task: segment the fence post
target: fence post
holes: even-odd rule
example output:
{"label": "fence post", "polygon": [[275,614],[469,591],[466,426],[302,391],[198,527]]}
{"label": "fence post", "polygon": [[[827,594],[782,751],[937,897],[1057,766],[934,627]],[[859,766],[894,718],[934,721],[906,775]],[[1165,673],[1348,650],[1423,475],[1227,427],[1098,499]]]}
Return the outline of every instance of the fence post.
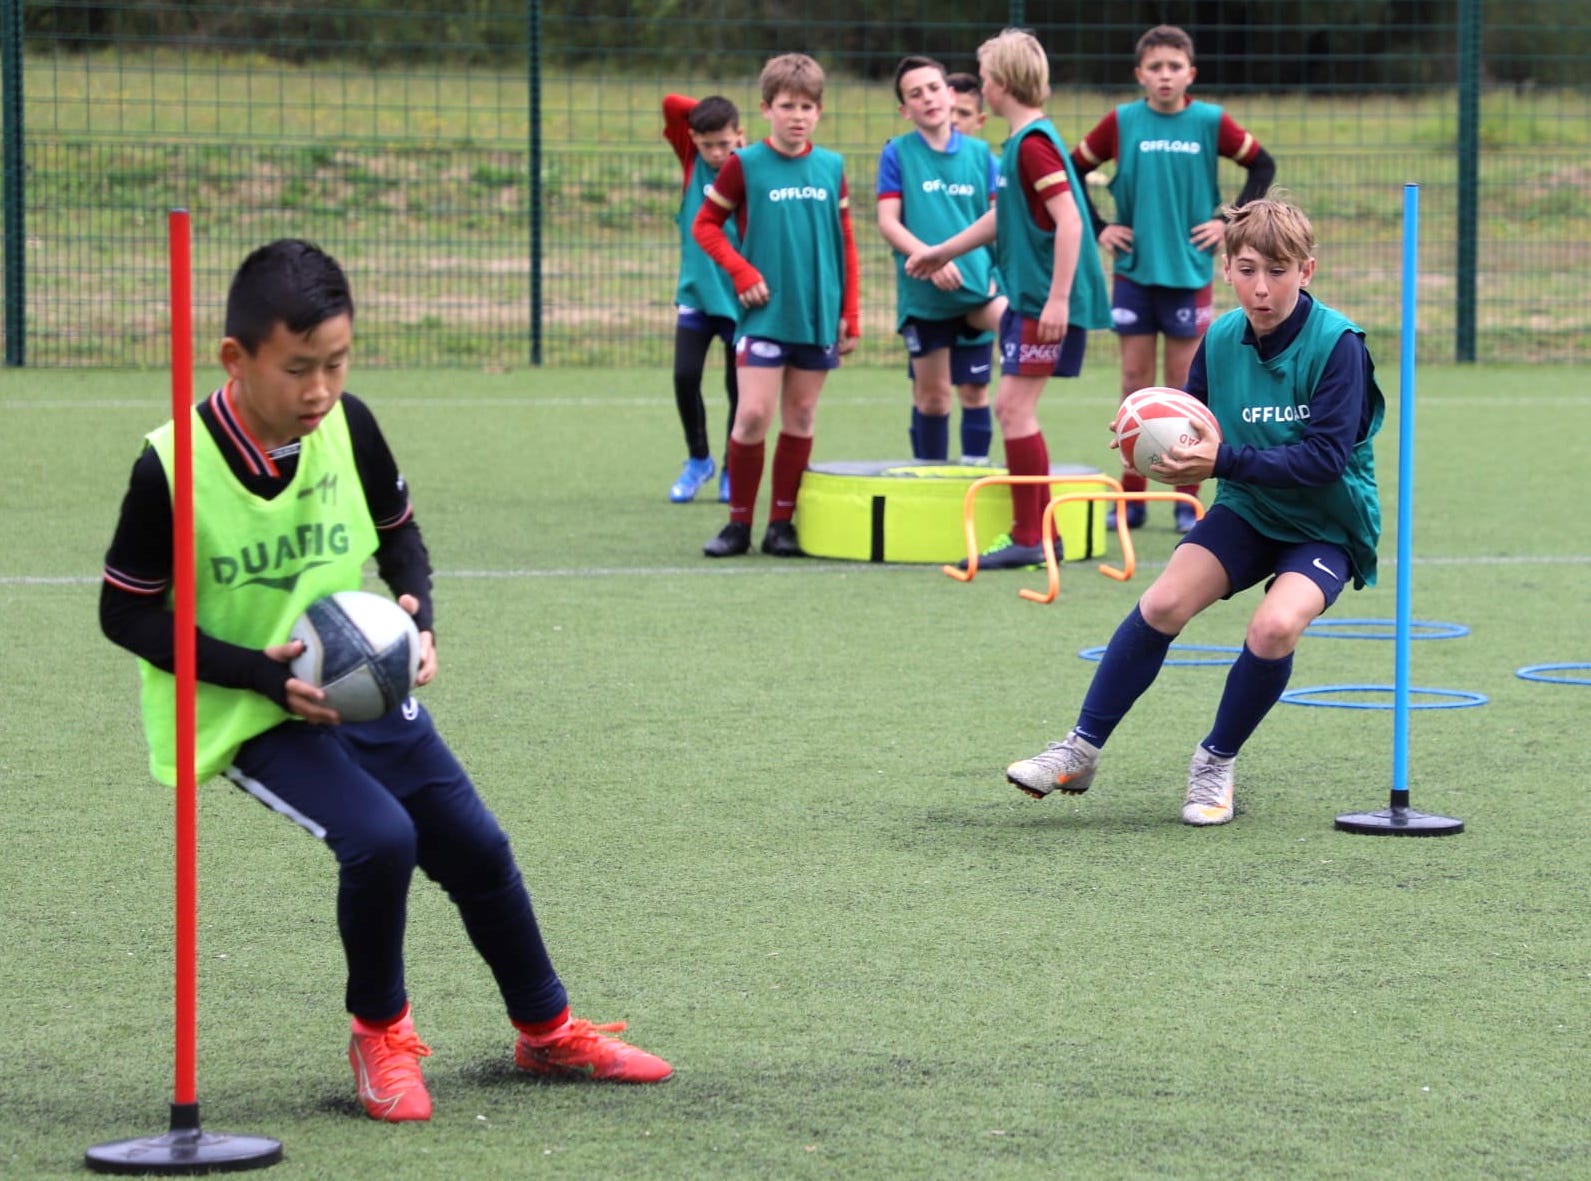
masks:
{"label": "fence post", "polygon": [[530,295],[531,365],[540,366],[543,361],[543,229],[541,81],[541,0],[529,0],[527,40],[529,107]]}
{"label": "fence post", "polygon": [[25,172],[23,102],[23,0],[0,0],[0,69],[4,73],[3,98],[3,150],[4,251],[5,365],[19,367],[25,365],[26,325]]}
{"label": "fence post", "polygon": [[1478,266],[1477,236],[1478,224],[1479,95],[1481,72],[1481,0],[1459,0],[1458,25],[1458,94],[1456,290],[1455,295],[1455,361],[1469,364],[1475,362]]}

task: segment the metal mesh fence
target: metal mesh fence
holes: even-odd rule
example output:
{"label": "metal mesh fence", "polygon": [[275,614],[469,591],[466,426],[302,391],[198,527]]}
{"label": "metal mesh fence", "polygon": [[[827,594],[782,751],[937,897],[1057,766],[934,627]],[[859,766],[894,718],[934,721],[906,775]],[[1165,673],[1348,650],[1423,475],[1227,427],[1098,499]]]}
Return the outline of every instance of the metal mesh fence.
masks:
{"label": "metal mesh fence", "polygon": [[[1278,180],[1314,217],[1320,237],[1318,291],[1369,329],[1380,356],[1396,353],[1402,184],[1422,184],[1420,356],[1429,360],[1585,362],[1591,355],[1591,326],[1580,277],[1591,258],[1591,104],[1582,69],[1591,52],[1591,17],[1584,2],[1343,0],[1323,22],[1318,5],[1292,0],[1121,4],[1101,23],[1096,6],[890,2],[858,13],[834,3],[694,4],[475,5],[464,14],[367,6],[246,8],[232,4],[6,3],[5,351],[10,364],[155,366],[166,363],[164,211],[179,205],[193,214],[199,348],[214,347],[226,281],[247,250],[277,235],[311,236],[348,264],[359,300],[361,363],[516,368],[528,363],[663,366],[671,359],[679,166],[660,136],[662,95],[724,93],[740,106],[748,135],[762,135],[755,76],[771,51],[811,51],[830,73],[818,141],[845,153],[863,269],[864,363],[899,364],[903,353],[893,331],[893,263],[874,225],[872,194],[880,147],[902,129],[889,77],[905,52],[933,52],[954,69],[974,70],[976,45],[1009,23],[1032,27],[1050,52],[1055,93],[1047,109],[1070,145],[1115,104],[1136,97],[1131,56],[1136,35],[1161,20],[1184,24],[1199,44],[1196,96],[1222,103],[1278,160]],[[1223,162],[1222,192],[1235,196],[1243,173]]]}

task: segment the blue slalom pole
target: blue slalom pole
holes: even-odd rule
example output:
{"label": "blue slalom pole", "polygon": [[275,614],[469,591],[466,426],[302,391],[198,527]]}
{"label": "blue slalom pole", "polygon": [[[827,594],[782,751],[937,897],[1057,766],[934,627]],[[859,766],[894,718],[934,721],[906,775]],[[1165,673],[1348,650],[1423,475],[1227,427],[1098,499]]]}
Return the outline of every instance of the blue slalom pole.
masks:
{"label": "blue slalom pole", "polygon": [[1410,182],[1404,186],[1400,371],[1398,489],[1396,573],[1393,779],[1391,801],[1393,808],[1409,806],[1408,763],[1409,695],[1412,606],[1412,531],[1414,491],[1413,470],[1414,459],[1419,197],[1419,185]]}
{"label": "blue slalom pole", "polygon": [[1462,833],[1465,824],[1459,819],[1414,811],[1409,807],[1408,738],[1410,711],[1410,653],[1412,634],[1412,530],[1414,493],[1415,389],[1417,314],[1419,185],[1413,182],[1404,186],[1402,301],[1396,578],[1393,781],[1388,809],[1339,815],[1334,823],[1338,830],[1365,835],[1441,836]]}

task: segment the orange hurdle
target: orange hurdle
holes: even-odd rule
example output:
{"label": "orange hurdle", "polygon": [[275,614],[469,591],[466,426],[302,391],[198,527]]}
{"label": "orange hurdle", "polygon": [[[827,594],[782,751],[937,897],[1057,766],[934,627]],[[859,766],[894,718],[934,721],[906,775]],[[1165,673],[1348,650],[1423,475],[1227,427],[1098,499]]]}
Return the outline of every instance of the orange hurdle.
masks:
{"label": "orange hurdle", "polygon": [[[963,571],[951,564],[942,567],[944,573],[961,582],[971,581],[977,573],[978,551],[974,513],[976,495],[984,488],[996,485],[1075,484],[1080,483],[1109,485],[1114,491],[1107,493],[1091,493],[1086,497],[1074,494],[1069,499],[1092,499],[1115,500],[1121,495],[1135,495],[1123,493],[1120,480],[1099,473],[1083,475],[992,475],[976,479],[968,487],[964,496],[963,516],[964,532],[968,555],[967,569]],[[1053,513],[1047,505],[1044,518],[1045,552],[1053,564]]]}
{"label": "orange hurdle", "polygon": [[1060,583],[1058,562],[1054,553],[1053,518],[1057,506],[1066,503],[1089,500],[1109,500],[1115,503],[1117,516],[1117,532],[1123,548],[1123,568],[1119,569],[1100,563],[1100,572],[1119,581],[1131,580],[1136,570],[1136,554],[1126,522],[1126,502],[1171,501],[1189,503],[1194,507],[1196,519],[1202,519],[1206,510],[1197,497],[1181,492],[1144,491],[1140,492],[1121,491],[1118,484],[1118,491],[1113,493],[1069,493],[1052,498],[1045,507],[1041,522],[1042,542],[1045,555],[1048,586],[1044,592],[1023,588],[1019,589],[1019,596],[1033,602],[1050,603],[1057,597]]}

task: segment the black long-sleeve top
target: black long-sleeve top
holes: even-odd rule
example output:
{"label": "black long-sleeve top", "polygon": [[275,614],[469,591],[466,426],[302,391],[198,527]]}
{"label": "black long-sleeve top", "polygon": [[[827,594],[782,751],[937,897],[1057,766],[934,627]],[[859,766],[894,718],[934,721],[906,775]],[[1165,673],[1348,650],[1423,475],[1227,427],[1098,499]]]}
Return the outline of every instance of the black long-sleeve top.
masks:
{"label": "black long-sleeve top", "polygon": [[[155,450],[146,447],[134,464],[114,536],[106,555],[99,611],[102,630],[109,639],[167,672],[175,670],[174,620],[166,599],[173,571],[173,512],[167,475]],[[407,485],[371,411],[359,398],[346,393],[342,397],[355,463],[378,537],[377,572],[395,595],[412,594],[418,600],[417,627],[434,632],[430,559],[412,510]],[[289,486],[297,470],[299,446],[296,440],[269,453],[262,453],[236,419],[222,387],[199,405],[199,419],[226,457],[233,475],[253,494],[271,500]],[[199,633],[196,644],[197,677],[206,682],[258,691],[285,707],[290,668],[259,651]]]}

